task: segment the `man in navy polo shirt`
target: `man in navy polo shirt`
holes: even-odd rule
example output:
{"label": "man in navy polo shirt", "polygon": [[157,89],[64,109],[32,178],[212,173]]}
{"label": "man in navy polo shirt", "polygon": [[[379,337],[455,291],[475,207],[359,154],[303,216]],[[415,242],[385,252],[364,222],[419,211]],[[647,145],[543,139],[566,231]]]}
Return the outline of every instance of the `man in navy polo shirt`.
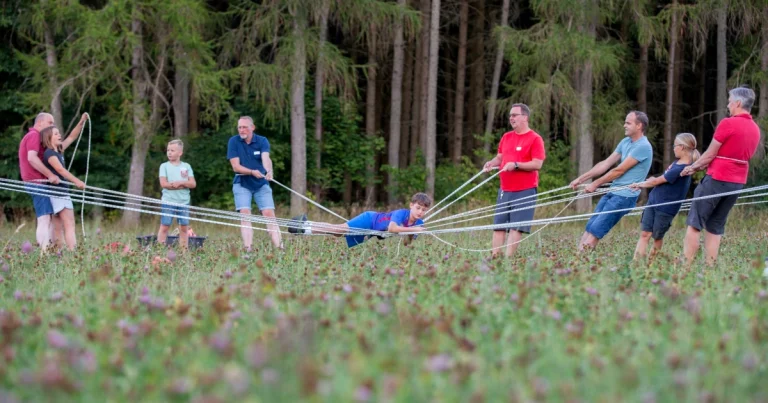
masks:
{"label": "man in navy polo shirt", "polygon": [[[233,190],[236,210],[245,215],[251,215],[251,198],[255,201],[262,215],[273,219],[275,218],[274,205],[271,188],[268,181],[273,179],[273,166],[270,156],[270,144],[266,138],[254,133],[255,127],[252,117],[244,116],[238,120],[238,135],[230,137],[228,144],[227,157],[230,162],[235,173],[233,184]],[[250,221],[242,220],[241,233],[246,250],[251,251],[253,236],[253,230]],[[273,245],[278,248],[282,248],[281,236],[277,224],[274,222],[267,225]]]}

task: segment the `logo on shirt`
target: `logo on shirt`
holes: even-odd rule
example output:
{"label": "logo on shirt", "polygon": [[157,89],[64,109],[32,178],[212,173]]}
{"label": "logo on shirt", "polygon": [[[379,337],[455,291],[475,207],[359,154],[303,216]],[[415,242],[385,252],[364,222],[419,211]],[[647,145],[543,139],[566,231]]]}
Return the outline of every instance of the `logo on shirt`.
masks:
{"label": "logo on shirt", "polygon": [[260,155],[261,152],[259,151],[255,151],[254,150],[253,155],[257,156],[255,155]]}
{"label": "logo on shirt", "polygon": [[522,149],[521,145],[520,147],[519,145],[517,148],[516,146],[516,151],[521,151]]}

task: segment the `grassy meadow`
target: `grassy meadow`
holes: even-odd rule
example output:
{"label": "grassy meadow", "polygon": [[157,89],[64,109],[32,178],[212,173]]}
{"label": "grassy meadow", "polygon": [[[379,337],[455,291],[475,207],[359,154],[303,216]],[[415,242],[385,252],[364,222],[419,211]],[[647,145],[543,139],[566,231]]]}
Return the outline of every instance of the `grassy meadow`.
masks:
{"label": "grassy meadow", "polygon": [[[516,259],[488,261],[488,254],[461,252],[425,235],[406,248],[396,238],[373,240],[349,251],[341,238],[286,236],[286,251],[273,251],[264,232],[257,231],[254,252],[243,253],[237,228],[192,224],[198,234],[209,236],[203,248],[185,254],[162,247],[139,249],[134,236],[155,231],[156,221],[139,231],[125,232],[115,225],[88,225],[89,239],[83,240],[78,226],[79,251],[47,256],[21,246],[35,237],[32,221],[15,234],[11,223],[0,228],[2,256],[0,276],[0,401],[123,401],[266,402],[289,401],[433,401],[444,402],[541,401],[654,402],[679,401],[768,401],[768,280],[762,277],[768,239],[764,209],[734,210],[717,267],[684,269],[680,262],[684,217],[679,217],[666,239],[665,251],[652,263],[630,260],[639,232],[639,217],[626,217],[593,253],[575,254],[583,223],[550,226],[522,244]],[[465,247],[490,248],[490,232],[444,236],[445,240]]]}

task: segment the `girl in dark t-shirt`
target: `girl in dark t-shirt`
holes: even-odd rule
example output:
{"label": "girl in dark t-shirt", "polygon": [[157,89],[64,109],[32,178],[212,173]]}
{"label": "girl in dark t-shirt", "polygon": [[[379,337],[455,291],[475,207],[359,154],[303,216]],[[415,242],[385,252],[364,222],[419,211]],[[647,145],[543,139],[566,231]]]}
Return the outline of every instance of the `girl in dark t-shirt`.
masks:
{"label": "girl in dark t-shirt", "polygon": [[[655,239],[651,254],[652,258],[663,247],[663,237],[670,227],[674,218],[680,210],[681,204],[687,195],[691,182],[691,176],[680,176],[681,172],[699,158],[700,154],[697,148],[697,142],[695,136],[690,133],[680,133],[675,138],[673,151],[677,160],[667,168],[663,175],[649,178],[643,182],[632,185],[633,189],[648,188],[653,188],[643,213],[641,221],[641,235],[637,244],[634,257],[645,257],[648,244],[651,238]],[[675,201],[680,201],[681,203],[666,204]]]}
{"label": "girl in dark t-shirt", "polygon": [[[85,184],[80,180],[69,172],[64,166],[64,159],[62,153],[62,138],[58,129],[53,126],[41,130],[41,143],[45,149],[42,160],[44,165],[55,174],[63,181],[71,182],[81,189],[85,189]],[[68,191],[68,185],[61,184],[61,189],[57,189],[55,195],[51,195],[51,203],[53,207],[54,215],[58,216],[61,220],[64,228],[64,239],[69,250],[74,250],[76,246],[75,223],[72,201],[68,194],[66,195],[60,194]]]}

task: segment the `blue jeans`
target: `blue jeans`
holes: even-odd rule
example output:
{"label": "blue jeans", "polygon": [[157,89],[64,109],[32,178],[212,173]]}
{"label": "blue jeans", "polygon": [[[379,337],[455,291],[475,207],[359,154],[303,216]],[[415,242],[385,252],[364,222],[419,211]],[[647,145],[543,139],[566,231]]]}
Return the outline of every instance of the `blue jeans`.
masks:
{"label": "blue jeans", "polygon": [[166,226],[171,226],[173,223],[173,219],[176,218],[177,222],[180,226],[189,226],[189,208],[186,206],[180,206],[174,205],[162,204],[161,209],[161,225]]}
{"label": "blue jeans", "polygon": [[[53,208],[50,197],[32,194],[30,193],[33,202],[33,206],[37,217],[54,214]],[[41,186],[29,183],[25,183],[25,188],[30,192],[34,192],[44,194],[49,194],[49,187],[45,186]]]}
{"label": "blue jeans", "polygon": [[242,186],[238,183],[233,183],[233,191],[235,203],[235,209],[238,211],[245,209],[251,209],[251,199],[253,199],[257,205],[260,211],[268,209],[274,210],[275,207],[272,195],[272,189],[268,184],[261,186],[257,191],[253,191]]}
{"label": "blue jeans", "polygon": [[[595,215],[590,218],[586,225],[586,231],[601,240],[618,222],[621,218],[629,212],[629,210],[615,212]],[[600,200],[595,210],[595,213],[606,212],[616,210],[630,209],[635,207],[638,196],[628,197],[618,196],[612,193],[607,193]]]}

